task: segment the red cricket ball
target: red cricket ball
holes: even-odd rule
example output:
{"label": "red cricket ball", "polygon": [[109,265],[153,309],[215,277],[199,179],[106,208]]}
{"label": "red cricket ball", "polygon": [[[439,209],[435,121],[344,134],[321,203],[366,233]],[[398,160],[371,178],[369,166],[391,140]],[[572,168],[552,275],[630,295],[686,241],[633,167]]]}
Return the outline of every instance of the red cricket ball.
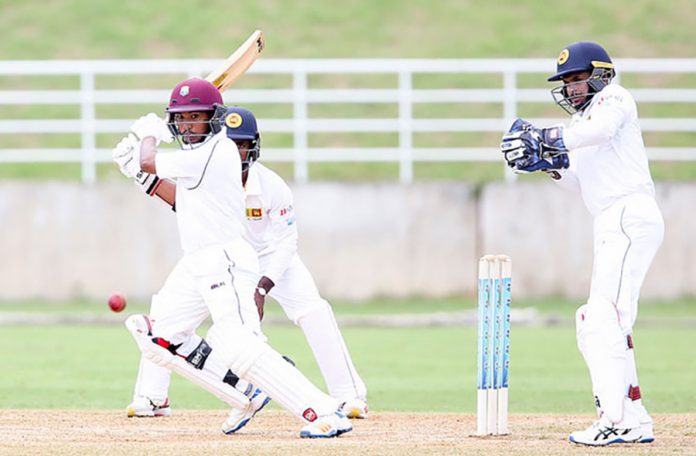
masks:
{"label": "red cricket ball", "polygon": [[122,294],[116,293],[110,296],[108,300],[108,304],[110,308],[113,312],[121,312],[126,306],[126,299]]}

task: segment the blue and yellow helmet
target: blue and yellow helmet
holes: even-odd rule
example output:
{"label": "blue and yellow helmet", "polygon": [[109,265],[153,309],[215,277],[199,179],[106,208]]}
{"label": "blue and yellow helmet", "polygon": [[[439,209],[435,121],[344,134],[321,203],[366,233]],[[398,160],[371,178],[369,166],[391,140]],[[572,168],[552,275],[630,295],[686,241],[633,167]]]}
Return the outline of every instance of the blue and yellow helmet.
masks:
{"label": "blue and yellow helmet", "polygon": [[235,141],[250,141],[250,145],[246,159],[242,163],[242,167],[243,171],[247,170],[260,156],[260,137],[256,119],[253,113],[248,109],[238,106],[228,107],[223,118],[223,123],[226,129],[226,133],[227,137]]}
{"label": "blue and yellow helmet", "polygon": [[612,61],[605,49],[600,45],[594,42],[586,41],[579,41],[569,45],[560,52],[557,61],[557,72],[546,80],[551,81],[557,81],[570,74],[586,71],[592,72],[596,69],[608,69],[613,70],[614,66]]}
{"label": "blue and yellow helmet", "polygon": [[[551,92],[557,104],[571,114],[582,110],[588,106],[593,96],[609,84],[615,75],[614,65],[610,57],[604,48],[595,42],[585,41],[578,41],[567,46],[560,53],[557,59],[556,73],[546,80],[551,81],[558,81],[567,76],[577,73],[588,72],[590,77],[581,81],[577,81],[554,88]],[[568,96],[568,90],[569,84],[588,83],[589,93],[582,95],[582,102],[578,103],[577,96]]]}

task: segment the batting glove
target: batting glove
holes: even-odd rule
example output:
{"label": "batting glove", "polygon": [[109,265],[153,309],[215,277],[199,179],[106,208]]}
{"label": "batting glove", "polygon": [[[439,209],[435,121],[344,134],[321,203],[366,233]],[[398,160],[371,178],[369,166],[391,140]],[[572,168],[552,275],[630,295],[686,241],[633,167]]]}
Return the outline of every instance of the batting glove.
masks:
{"label": "batting glove", "polygon": [[140,171],[135,175],[134,180],[135,184],[139,186],[144,192],[150,196],[154,196],[158,187],[161,183],[161,179],[156,175],[147,173],[143,171]]}
{"label": "batting glove", "polygon": [[122,174],[129,178],[133,178],[136,185],[140,187],[147,195],[154,196],[157,189],[162,181],[155,175],[147,173],[141,170],[139,162],[140,158],[140,143],[133,133],[130,133],[122,139],[112,151],[113,160],[118,166]]}
{"label": "batting glove", "polygon": [[139,158],[139,152],[140,144],[137,138],[131,133],[121,139],[121,140],[112,151],[112,157],[114,161],[123,175],[129,178],[133,178],[140,171]]}
{"label": "batting glove", "polygon": [[160,142],[171,143],[174,138],[165,121],[154,113],[149,113],[135,121],[131,127],[130,130],[141,140],[149,136],[154,137],[158,145]]}

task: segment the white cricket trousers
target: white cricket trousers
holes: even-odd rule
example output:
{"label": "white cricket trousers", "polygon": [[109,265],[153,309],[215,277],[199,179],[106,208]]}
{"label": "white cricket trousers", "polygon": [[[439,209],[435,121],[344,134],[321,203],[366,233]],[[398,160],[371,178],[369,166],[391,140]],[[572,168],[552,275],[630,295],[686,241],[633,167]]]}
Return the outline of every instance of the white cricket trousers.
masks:
{"label": "white cricket trousers", "polygon": [[[150,315],[155,335],[168,340],[173,344],[183,344],[176,351],[186,357],[201,341],[194,333],[208,316],[215,322],[228,317],[251,329],[255,333],[261,336],[258,314],[253,298],[254,289],[258,281],[258,261],[255,251],[245,240],[240,238],[227,244],[211,246],[183,256],[171,272],[159,292],[152,297]],[[170,381],[170,371],[154,364],[142,357],[134,391],[134,397],[147,397],[155,403],[161,403],[166,400]]]}
{"label": "white cricket trousers", "polygon": [[578,346],[589,368],[594,392],[599,400],[601,410],[618,427],[625,428],[638,426],[639,418],[636,414],[627,414],[627,380],[635,370],[632,351],[628,347],[627,336],[631,335],[633,326],[636,320],[641,286],[664,235],[664,223],[659,209],[653,197],[642,194],[634,194],[621,199],[595,217],[594,225],[594,260],[590,295],[586,305],[580,308],[576,319]]}

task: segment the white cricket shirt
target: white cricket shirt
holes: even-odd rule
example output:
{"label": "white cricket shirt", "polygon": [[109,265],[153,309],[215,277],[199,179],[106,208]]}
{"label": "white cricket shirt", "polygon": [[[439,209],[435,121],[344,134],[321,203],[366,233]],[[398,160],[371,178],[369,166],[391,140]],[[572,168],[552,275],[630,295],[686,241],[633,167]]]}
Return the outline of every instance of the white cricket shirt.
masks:
{"label": "white cricket shirt", "polygon": [[647,157],[638,120],[636,103],[630,93],[618,84],[611,83],[594,96],[588,108],[574,115],[569,126],[563,129],[563,140],[570,153],[570,168],[563,171],[561,181],[573,181],[579,186],[584,202],[591,214],[596,215],[624,196],[639,193],[654,196],[654,186],[651,176]]}
{"label": "white cricket shirt", "polygon": [[[251,244],[257,253],[262,263],[266,263],[261,272],[277,284],[290,263],[297,250],[298,233],[295,218],[292,193],[290,189],[280,176],[257,161],[250,167],[245,188],[246,200],[246,217],[244,238]],[[263,261],[264,257],[268,257],[268,261]]]}
{"label": "white cricket shirt", "polygon": [[211,245],[228,243],[242,236],[243,232],[244,202],[244,194],[241,179],[241,161],[236,144],[225,136],[224,130],[198,148],[167,153],[157,153],[155,160],[157,175],[161,178],[176,179],[176,213],[181,244],[185,253],[190,253]]}

